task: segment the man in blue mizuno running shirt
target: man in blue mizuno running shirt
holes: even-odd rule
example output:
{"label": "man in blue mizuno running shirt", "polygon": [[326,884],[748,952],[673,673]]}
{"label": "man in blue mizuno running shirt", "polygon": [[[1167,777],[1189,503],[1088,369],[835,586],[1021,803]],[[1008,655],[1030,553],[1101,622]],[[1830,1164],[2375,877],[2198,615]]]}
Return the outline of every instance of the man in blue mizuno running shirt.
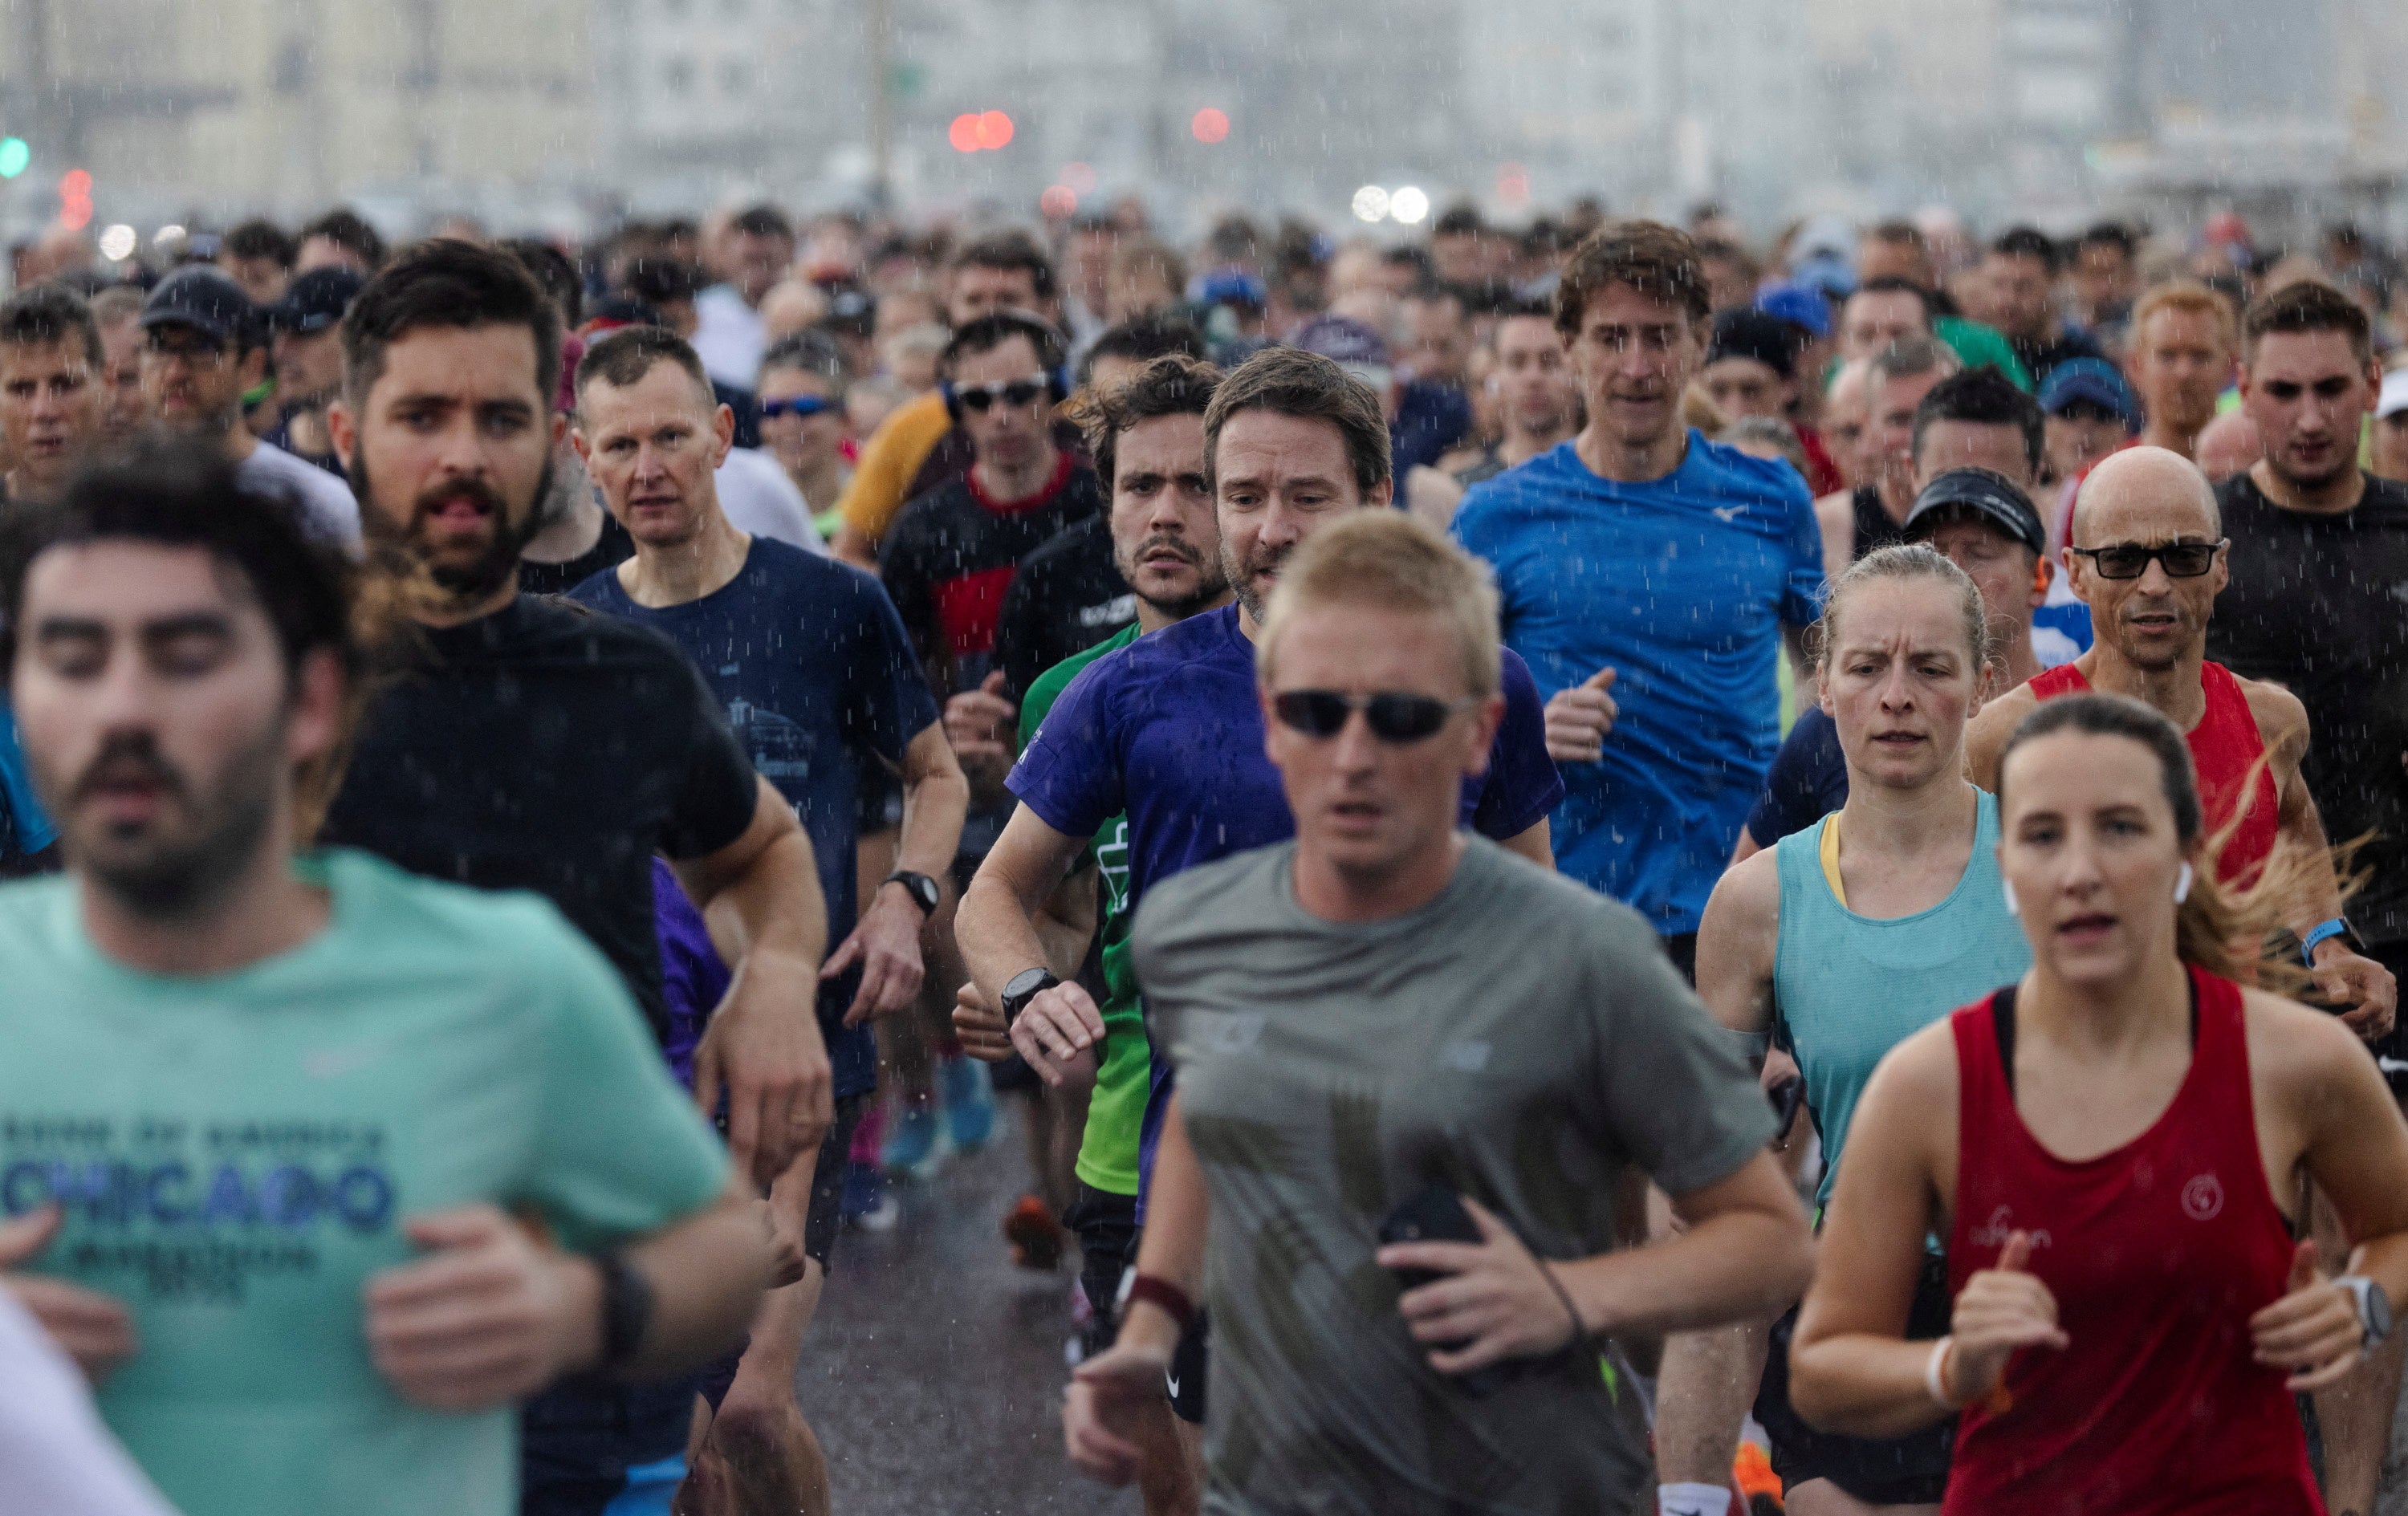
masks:
{"label": "man in blue mizuno running shirt", "polygon": [[1796,639],[1815,618],[1823,575],[1819,532],[1808,486],[1784,462],[1754,459],[1683,426],[1682,395],[1698,369],[1709,310],[1705,272],[1687,236],[1651,222],[1602,227],[1571,254],[1558,290],[1555,321],[1584,390],[1589,421],[1577,437],[1471,491],[1454,521],[1457,539],[1496,568],[1506,640],[1553,698],[1546,711],[1550,752],[1565,765],[1566,795],[1552,832],[1562,870],[1648,916],[1684,972],[1690,972],[1700,915],[1779,743],[1776,663],[1784,636]]}

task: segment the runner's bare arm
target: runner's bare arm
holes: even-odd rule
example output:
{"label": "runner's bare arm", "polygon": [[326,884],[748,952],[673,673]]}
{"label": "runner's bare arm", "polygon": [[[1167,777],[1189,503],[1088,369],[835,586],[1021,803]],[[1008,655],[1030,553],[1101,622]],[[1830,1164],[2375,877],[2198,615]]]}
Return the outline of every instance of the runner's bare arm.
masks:
{"label": "runner's bare arm", "polygon": [[[854,925],[820,969],[822,980],[833,979],[858,962],[862,966],[861,981],[844,1018],[847,1025],[901,1010],[918,994],[925,972],[921,941],[928,920],[908,889],[899,881],[882,884]],[[900,771],[905,789],[905,806],[895,866],[947,882],[968,805],[968,785],[939,721],[922,730],[906,747]]]}
{"label": "runner's bare arm", "polygon": [[1646,1247],[1555,1266],[1555,1270],[1574,1301],[1585,1327],[1595,1335],[1678,1332],[1769,1315],[1799,1296],[1813,1271],[1814,1244],[1794,1190],[1770,1152],[1759,1151],[1733,1173],[1711,1185],[1670,1197],[1684,1229],[1679,1235]]}
{"label": "runner's bare arm", "polygon": [[[1727,1327],[1672,1334],[1667,1340],[1660,1372],[1656,1442],[1659,1478],[1667,1482],[1710,1484],[1727,1482],[1745,1415],[1754,1398],[1768,1351],[1770,1321],[1758,1320]],[[1773,951],[1778,940],[1779,880],[1773,855],[1762,852],[1726,872],[1711,895],[1698,934],[1697,962],[1698,996],[1718,1023],[1751,1039],[1770,1030]]]}
{"label": "runner's bare arm", "polygon": [[1843,490],[1817,498],[1814,507],[1823,544],[1826,582],[1836,581],[1850,565],[1854,546],[1855,527],[1852,491]]}
{"label": "runner's bare arm", "polygon": [[826,949],[826,912],[810,842],[789,805],[766,779],[757,779],[756,809],[744,834],[715,852],[672,863],[688,894],[706,915],[719,918],[713,938],[743,945],[727,994],[716,1009],[695,1055],[695,1099],[706,1111],[716,1110],[723,1083],[727,1091],[730,1149],[738,1167],[766,1187],[786,1169],[801,1151],[817,1146],[833,1120],[832,1072],[815,1011],[818,969]]}
{"label": "runner's bare arm", "polygon": [[1776,856],[1768,849],[1727,869],[1714,886],[1703,915],[1697,942],[1697,989],[1701,1003],[1719,1023],[1738,1034],[1759,1035],[1770,1031],[1772,978],[1780,926],[1780,884]]}
{"label": "runner's bare arm", "polygon": [[[958,1001],[954,1017],[968,1043],[992,1044],[976,1034],[1002,1032],[1001,997],[1010,981],[1026,969],[1050,964],[1046,942],[1038,923],[1038,915],[1086,845],[1086,840],[1056,831],[1025,805],[1017,808],[964,895],[956,920],[956,941],[982,1003],[976,1010]],[[1076,982],[1065,982],[1037,996],[1010,1029],[1012,1044],[1048,1083],[1058,1084],[1092,1061],[1104,1035],[1101,1012]]]}
{"label": "runner's bare arm", "polygon": [[[2333,1203],[2352,1249],[2348,1260],[2321,1259],[2323,1276],[2350,1272],[2368,1276],[2383,1288],[2396,1310],[2408,1304],[2408,1128],[2372,1059],[2329,1017],[2258,991],[2245,991],[2248,1047],[2261,1145],[2298,1154],[2298,1166]],[[2333,1287],[2320,1279],[2311,1291],[2292,1291],[2252,1320],[2261,1358],[2295,1371],[2338,1370],[2316,1378],[2319,1385],[2342,1377],[2358,1363],[2354,1303],[2346,1322],[2334,1310]],[[2340,1331],[2341,1341],[2315,1344],[2316,1315]],[[2296,1193],[2296,1185],[2284,1185],[2276,1194]]]}
{"label": "runner's bare arm", "polygon": [[1820,1266],[1805,1299],[1791,1349],[1791,1401],[1801,1415],[1822,1430],[1867,1437],[1895,1437],[1932,1425],[1949,1414],[1928,1394],[1925,1375],[1932,1348],[1903,1338],[1928,1233],[1942,1224],[1942,1176],[1955,1173],[1957,1094],[1953,1032],[1945,1020],[1911,1036],[1881,1062],[1856,1108],[1848,1133],[1847,1154],[1823,1221]]}
{"label": "runner's bare arm", "polygon": [[2000,755],[2017,724],[2039,704],[2027,688],[2019,687],[1985,702],[1968,722],[1964,747],[1967,779],[1986,792],[1997,793]]}
{"label": "runner's bare arm", "polygon": [[[438,1409],[471,1410],[522,1399],[564,1375],[595,1367],[604,1351],[602,1275],[595,1263],[539,1242],[521,1223],[492,1205],[472,1205],[409,1218],[405,1228],[424,1255],[373,1276],[364,1286],[365,1329],[377,1368],[403,1397]],[[614,1374],[630,1380],[666,1378],[707,1361],[737,1341],[770,1277],[770,1247],[749,1181],[733,1174],[726,1191],[706,1208],[624,1247],[623,1259],[648,1285],[652,1301],[644,1335]]]}
{"label": "runner's bare arm", "polygon": [[[2264,745],[2278,794],[2278,847],[2305,861],[2329,857],[2329,841],[2301,768],[2312,737],[2304,704],[2278,683],[2245,679],[2241,681]],[[2312,950],[2319,994],[2352,1008],[2341,1019],[2364,1039],[2388,1033],[2396,1017],[2398,985],[2387,968],[2352,950],[2341,937],[2328,937]],[[2290,903],[2288,925],[2302,937],[2317,924],[2343,915],[2344,904],[2337,870],[2311,865],[2299,880],[2305,895]]]}
{"label": "runner's bare arm", "polygon": [[1555,866],[1551,843],[1550,821],[1543,818],[1531,827],[1502,841],[1500,846],[1551,870]]}

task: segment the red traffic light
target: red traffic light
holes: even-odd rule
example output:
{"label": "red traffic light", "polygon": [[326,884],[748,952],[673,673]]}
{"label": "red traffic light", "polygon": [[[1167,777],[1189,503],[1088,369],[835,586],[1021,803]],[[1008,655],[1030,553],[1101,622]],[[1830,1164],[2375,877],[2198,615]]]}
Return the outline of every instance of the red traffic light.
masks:
{"label": "red traffic light", "polygon": [[1014,136],[1014,125],[1008,114],[999,110],[989,110],[978,116],[976,131],[978,145],[982,149],[998,150],[1008,145]]}
{"label": "red traffic light", "polygon": [[1230,127],[1229,117],[1220,109],[1209,107],[1198,110],[1191,121],[1191,132],[1196,140],[1207,144],[1216,144],[1227,138]]}

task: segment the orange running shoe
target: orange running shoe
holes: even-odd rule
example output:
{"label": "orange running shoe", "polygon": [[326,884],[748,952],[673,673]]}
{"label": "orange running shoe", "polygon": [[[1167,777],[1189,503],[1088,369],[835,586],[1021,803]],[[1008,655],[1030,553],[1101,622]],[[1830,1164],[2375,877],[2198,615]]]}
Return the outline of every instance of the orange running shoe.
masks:
{"label": "orange running shoe", "polygon": [[1004,1220],[1002,1230],[1011,1247],[1013,1262],[1019,1267],[1049,1272],[1057,1266],[1064,1253],[1066,1231],[1037,1194],[1023,1194]]}

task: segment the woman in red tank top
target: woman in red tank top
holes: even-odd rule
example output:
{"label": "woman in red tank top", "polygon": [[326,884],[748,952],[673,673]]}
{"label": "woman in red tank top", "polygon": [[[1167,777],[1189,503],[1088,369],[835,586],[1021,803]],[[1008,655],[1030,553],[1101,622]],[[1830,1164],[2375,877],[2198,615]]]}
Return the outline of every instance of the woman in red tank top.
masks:
{"label": "woman in red tank top", "polygon": [[[1962,1409],[1943,1511],[2092,1516],[2302,1516],[2322,1511],[2290,1394],[2338,1381],[2388,1327],[2390,1302],[2408,1301],[2408,1133],[2370,1058],[2335,1019],[2233,982],[2225,943],[2258,938],[2286,880],[2235,897],[2196,874],[2205,828],[2183,735],[2140,702],[2087,694],[2045,703],[2021,722],[2000,758],[2001,867],[2035,956],[2023,981],[1906,1040],[1884,1061],[1858,1106],[1823,1233],[1821,1263],[1792,1346],[1793,1401],[1809,1421],[1836,1433],[1893,1437]],[[1948,1238],[1953,1332],[1937,1344],[1903,1340],[1915,1272],[1930,1232]],[[2349,1276],[2325,1279],[2289,1210],[2306,1179],[2330,1196],[2356,1248]],[[2283,855],[2268,873],[2321,864]]]}
{"label": "woman in red tank top", "polygon": [[[2202,661],[2200,679],[2206,708],[2200,721],[2185,737],[2193,761],[2206,834],[2214,837],[2240,818],[2215,857],[2217,880],[2245,886],[2254,881],[2275,847],[2280,822],[2280,794],[2258,722],[2238,679],[2220,664]],[[2044,670],[2028,683],[2034,697],[2042,702],[2069,694],[2090,694],[2091,687],[2077,667],[2070,664]]]}

